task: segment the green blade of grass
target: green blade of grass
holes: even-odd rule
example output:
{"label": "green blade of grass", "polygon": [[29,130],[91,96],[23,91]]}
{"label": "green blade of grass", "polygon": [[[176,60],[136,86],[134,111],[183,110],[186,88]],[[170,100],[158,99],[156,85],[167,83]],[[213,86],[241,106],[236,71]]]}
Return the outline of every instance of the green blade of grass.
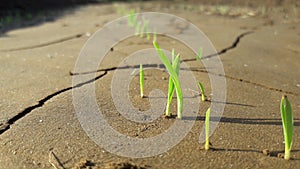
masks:
{"label": "green blade of grass", "polygon": [[281,100],[280,107],[281,114],[282,120],[283,130],[284,134],[285,146],[285,153],[284,158],[287,160],[291,159],[290,158],[290,152],[292,147],[293,131],[293,117],[291,105],[287,97],[288,96],[283,96]]}
{"label": "green blade of grass", "polygon": [[128,24],[131,28],[132,27],[134,26],[136,22],[136,17],[138,16],[135,15],[135,11],[134,10],[130,10],[128,18]]}
{"label": "green blade of grass", "polygon": [[172,53],[171,57],[172,55],[172,66],[175,59],[175,51],[173,47],[172,50],[171,55]]}
{"label": "green blade of grass", "polygon": [[203,48],[200,48],[196,58],[196,60],[201,60],[203,51]]}
{"label": "green blade of grass", "polygon": [[157,36],[156,29],[154,27],[153,36],[153,41],[156,42],[157,38]]}
{"label": "green blade of grass", "polygon": [[206,137],[205,146],[205,150],[209,150],[210,146],[209,139],[209,129],[210,115],[210,108],[208,108],[208,110],[206,112],[205,121],[205,125]]}
{"label": "green blade of grass", "polygon": [[147,33],[149,29],[149,21],[147,20],[143,20],[143,23],[140,34],[140,37],[143,38],[145,33],[146,33],[146,38],[148,35],[148,33]]}
{"label": "green blade of grass", "polygon": [[[159,57],[163,63],[166,67],[170,75],[175,86],[177,97],[177,118],[181,119],[182,118],[182,114],[183,100],[182,93],[179,80],[175,70],[173,68],[169,60],[166,55],[165,55],[156,41],[153,41],[153,44],[159,56]],[[180,57],[180,55],[177,56]]]}
{"label": "green blade of grass", "polygon": [[199,80],[198,85],[199,86],[201,93],[201,100],[204,101],[205,101],[205,91],[203,86],[201,82]]}
{"label": "green blade of grass", "polygon": [[[166,116],[169,117],[171,116],[170,110],[170,106],[172,101],[172,99],[174,92],[174,86],[175,88],[174,84],[172,80],[172,78],[169,79],[169,80],[168,97],[166,109]],[[178,77],[179,74],[180,66],[180,55],[178,54],[175,59],[175,53],[173,49],[172,51],[172,66],[175,71]]]}
{"label": "green blade of grass", "polygon": [[144,96],[144,73],[142,64],[140,64],[140,90],[141,98],[145,97]]}
{"label": "green blade of grass", "polygon": [[138,35],[140,33],[141,23],[142,22],[138,22],[135,28],[135,35]]}

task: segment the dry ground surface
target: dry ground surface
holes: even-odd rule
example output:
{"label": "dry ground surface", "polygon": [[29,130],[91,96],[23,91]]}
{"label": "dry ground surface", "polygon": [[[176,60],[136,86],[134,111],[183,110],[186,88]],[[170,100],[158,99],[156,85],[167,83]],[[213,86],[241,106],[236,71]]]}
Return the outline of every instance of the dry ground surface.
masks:
{"label": "dry ground surface", "polygon": [[[9,31],[0,37],[0,149],[0,168],[148,168],[297,168],[300,164],[300,65],[299,50],[300,40],[299,7],[293,1],[284,3],[280,6],[273,4],[235,4],[231,1],[221,6],[214,4],[203,4],[196,1],[173,1],[159,2],[148,1],[136,3],[111,3],[87,5],[68,10],[64,15],[50,22],[46,21],[38,25]],[[211,138],[214,150],[207,152],[201,149],[203,145],[199,144],[198,140],[204,121],[204,114],[211,102],[201,102],[198,117],[192,129],[180,143],[165,153],[153,157],[132,159],[115,155],[106,151],[91,140],[80,126],[72,102],[72,77],[69,73],[73,71],[80,50],[91,35],[107,23],[122,16],[122,11],[128,11],[135,8],[141,11],[156,11],[169,13],[184,18],[198,27],[205,33],[220,54],[224,68],[227,85],[227,98],[223,115],[219,124]],[[117,130],[132,137],[146,138],[160,133],[173,124],[175,120],[161,118],[148,124],[138,124],[124,119],[115,108],[111,95],[111,81],[115,71],[114,68],[127,56],[138,50],[151,47],[150,41],[136,37],[131,37],[115,45],[99,67],[102,71],[95,72],[97,79],[84,85],[95,84],[97,101],[107,121]],[[281,97],[284,93],[289,96],[294,112],[294,141],[291,161],[287,161],[277,158],[277,154],[284,150],[279,104]],[[168,76],[164,70],[146,70],[146,95],[150,95],[148,91],[157,88],[167,92]],[[141,110],[148,110],[150,106],[147,98],[140,99],[137,75],[130,84],[129,91],[132,104]],[[175,48],[181,53],[184,60],[194,58],[190,50],[178,41],[162,36],[157,38],[165,49]],[[208,96],[211,91],[208,73],[200,62],[192,61],[186,63],[194,68],[193,73],[207,88]],[[262,149],[270,149],[270,156],[263,155]],[[175,102],[171,111],[176,112]]]}

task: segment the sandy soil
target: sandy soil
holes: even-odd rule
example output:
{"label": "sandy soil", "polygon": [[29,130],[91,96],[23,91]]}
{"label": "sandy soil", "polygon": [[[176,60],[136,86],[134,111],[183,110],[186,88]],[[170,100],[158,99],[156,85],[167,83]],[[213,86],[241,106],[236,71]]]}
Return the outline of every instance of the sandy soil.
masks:
{"label": "sandy soil", "polygon": [[[231,5],[222,7],[210,4],[202,5],[194,1],[183,2],[178,0],[176,3],[165,2],[119,3],[82,6],[52,22],[48,22],[35,26],[9,31],[0,38],[0,132],[0,168],[74,168],[214,168],[297,168],[300,164],[300,114],[300,72],[299,47],[300,43],[299,6],[287,3],[283,6],[270,7],[262,5],[258,7]],[[72,77],[69,72],[73,71],[78,54],[90,36],[108,22],[121,16],[120,9],[128,10],[137,8],[141,11],[157,11],[171,13],[186,19],[200,28],[208,37],[218,51],[225,51],[220,56],[224,67],[227,86],[227,99],[224,113],[218,126],[211,138],[214,150],[206,152],[198,142],[199,135],[204,122],[204,114],[211,102],[201,103],[197,119],[192,129],[180,143],[165,153],[153,157],[132,159],[115,155],[100,147],[89,138],[81,127],[74,110],[72,102]],[[161,133],[174,123],[175,119],[166,119],[162,117],[146,125],[128,121],[117,112],[111,97],[111,81],[115,70],[107,69],[118,66],[121,60],[137,50],[151,47],[151,43],[144,39],[133,37],[116,44],[99,68],[103,70],[95,74],[100,77],[95,81],[97,101],[107,121],[117,130],[132,137],[146,138]],[[293,107],[295,120],[294,141],[292,155],[293,160],[286,161],[275,156],[284,150],[279,104],[282,94],[288,94]],[[146,96],[153,89],[157,88],[167,92],[168,74],[162,70],[146,70]],[[130,85],[129,92],[133,106],[141,110],[147,110],[150,106],[148,99],[140,99],[138,89],[138,78],[136,75]],[[180,50],[183,59],[189,59],[192,53],[188,48],[173,39],[165,37],[158,37],[161,44],[166,48],[170,46]],[[189,66],[198,68],[192,71],[196,78],[201,80],[205,86],[210,86],[207,73],[199,62],[189,61]],[[266,157],[262,152],[263,149],[270,149],[271,155]],[[171,111],[176,112],[175,100]],[[244,32],[254,32],[241,37]],[[237,46],[230,48],[238,40]]]}

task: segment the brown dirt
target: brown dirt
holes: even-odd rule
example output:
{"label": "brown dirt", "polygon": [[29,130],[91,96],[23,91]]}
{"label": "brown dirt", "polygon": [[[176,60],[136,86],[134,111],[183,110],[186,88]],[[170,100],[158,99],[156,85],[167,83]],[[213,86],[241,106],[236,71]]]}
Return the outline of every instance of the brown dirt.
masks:
{"label": "brown dirt", "polygon": [[[0,87],[0,146],[0,168],[53,168],[49,161],[49,152],[53,151],[64,168],[169,168],[296,168],[300,165],[300,114],[300,94],[299,25],[299,6],[292,4],[268,7],[261,4],[261,8],[233,5],[229,2],[228,11],[224,14],[214,4],[204,5],[193,1],[185,2],[179,1],[175,3],[165,2],[119,3],[86,6],[78,9],[71,15],[66,15],[55,21],[32,27],[8,32],[5,36],[0,38]],[[227,98],[225,110],[219,125],[210,139],[213,145],[214,151],[204,151],[198,141],[199,135],[204,122],[204,113],[211,102],[201,102],[198,117],[191,131],[179,144],[163,154],[148,158],[132,159],[111,154],[93,142],[82,129],[77,119],[72,102],[72,90],[68,88],[72,85],[72,77],[68,73],[73,70],[79,51],[92,33],[108,22],[121,16],[116,13],[118,7],[129,9],[139,7],[141,11],[156,11],[172,13],[187,19],[205,32],[218,51],[229,48],[240,34],[250,31],[255,32],[241,38],[237,46],[229,50],[221,55],[227,79]],[[174,118],[167,119],[162,117],[148,124],[135,123],[127,120],[117,112],[112,100],[110,90],[111,80],[115,70],[105,72],[100,70],[97,75],[105,74],[95,82],[98,105],[102,109],[106,119],[117,131],[133,137],[146,138],[156,135],[164,131],[174,123]],[[286,161],[276,157],[284,148],[279,107],[280,98],[284,94],[288,94],[294,110],[295,126],[292,160]],[[144,39],[132,37],[114,46],[99,68],[103,69],[117,66],[121,60],[137,50],[151,47],[151,43]],[[157,88],[167,92],[168,76],[164,70],[145,70],[145,95],[148,96],[150,91]],[[138,77],[134,76],[129,88],[131,102],[138,110],[148,110],[150,105],[147,97],[142,99],[139,94]],[[193,54],[185,45],[166,37],[159,37],[159,41],[163,48],[168,49],[174,48],[182,54],[183,59],[189,59]],[[197,68],[192,72],[206,86],[210,86],[207,73],[199,62],[192,61],[186,63]],[[270,149],[270,157],[263,154],[263,149]],[[176,112],[176,100],[173,100],[172,112]],[[212,90],[207,87],[207,94]]]}

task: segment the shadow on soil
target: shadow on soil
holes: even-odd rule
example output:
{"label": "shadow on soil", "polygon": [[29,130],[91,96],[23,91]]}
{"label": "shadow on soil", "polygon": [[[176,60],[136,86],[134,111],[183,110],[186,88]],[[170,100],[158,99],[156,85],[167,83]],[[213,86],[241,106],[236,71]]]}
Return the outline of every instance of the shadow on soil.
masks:
{"label": "shadow on soil", "polygon": [[[245,124],[250,124],[250,125],[254,124],[259,125],[280,125],[281,127],[282,123],[281,118],[241,118],[223,117],[210,117],[211,121],[215,122],[228,123]],[[295,118],[297,119],[294,119],[294,126],[300,126],[300,120],[299,118]],[[205,121],[205,116],[198,116],[196,119],[196,120],[201,121]],[[184,120],[193,120],[196,118],[194,117],[183,117]]]}
{"label": "shadow on soil", "polygon": [[[250,152],[259,153],[263,154],[263,151],[262,150],[248,149],[240,149],[224,148],[212,148],[212,151],[221,152]],[[267,156],[274,158],[274,157],[279,158],[278,155],[279,154],[284,154],[284,150],[280,150],[278,151],[270,151],[270,154]],[[300,151],[300,150],[291,150],[291,153],[295,153]],[[291,158],[291,160],[300,160],[299,158]]]}
{"label": "shadow on soil", "polygon": [[39,25],[45,23],[54,21],[62,17],[67,14],[71,14],[75,12],[79,7],[90,4],[98,4],[111,3],[117,1],[129,2],[133,0],[29,0],[25,1],[15,0],[2,0],[0,4],[0,36],[8,36],[5,33],[12,30],[30,27]]}

